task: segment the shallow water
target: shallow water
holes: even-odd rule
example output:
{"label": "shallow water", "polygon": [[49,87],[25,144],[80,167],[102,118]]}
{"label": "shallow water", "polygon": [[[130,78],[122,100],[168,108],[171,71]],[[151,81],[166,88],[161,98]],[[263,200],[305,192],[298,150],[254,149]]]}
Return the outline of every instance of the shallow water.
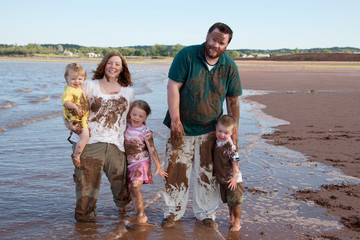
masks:
{"label": "shallow water", "polygon": [[[228,230],[228,217],[227,208],[224,204],[220,204],[217,214],[218,231],[204,230],[192,215],[191,196],[185,216],[171,229],[164,230],[159,226],[163,216],[164,202],[161,195],[162,180],[159,176],[155,177],[153,185],[144,185],[142,189],[145,201],[145,210],[151,226],[137,227],[132,225],[132,217],[134,213],[132,206],[127,207],[126,212],[122,212],[114,205],[107,178],[103,177],[97,206],[98,216],[93,223],[76,223],[73,216],[75,204],[75,186],[72,178],[73,166],[70,158],[71,146],[66,140],[69,132],[63,125],[61,117],[61,96],[65,82],[63,75],[66,63],[18,62],[0,62],[0,82],[2,86],[0,101],[0,196],[0,239],[187,239],[283,239],[306,238],[305,234],[320,235],[325,232],[338,230],[342,228],[337,217],[327,215],[324,209],[316,206],[311,202],[305,203],[295,200],[291,195],[294,191],[302,189],[318,189],[323,184],[335,184],[345,182],[358,182],[358,179],[347,177],[338,170],[318,163],[308,162],[302,154],[277,146],[269,145],[261,138],[261,134],[270,132],[272,126],[288,123],[263,114],[259,104],[241,98],[241,117],[239,130],[241,166],[246,190],[242,210],[242,228],[240,233],[230,234]],[[166,91],[168,64],[129,64],[133,79],[137,99],[143,99],[149,102],[152,112],[147,122],[155,135],[155,145],[162,162],[165,156],[165,143],[168,130],[162,123],[167,108],[166,101]],[[84,63],[89,79],[96,64]],[[265,94],[264,92],[246,91],[244,95]]]}

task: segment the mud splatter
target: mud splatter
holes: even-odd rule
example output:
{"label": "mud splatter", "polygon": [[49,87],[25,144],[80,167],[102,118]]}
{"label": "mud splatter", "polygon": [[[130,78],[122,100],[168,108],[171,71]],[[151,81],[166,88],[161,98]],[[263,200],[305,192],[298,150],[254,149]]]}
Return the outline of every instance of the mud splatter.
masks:
{"label": "mud splatter", "polygon": [[77,201],[76,206],[76,211],[75,216],[77,219],[88,218],[90,217],[86,215],[88,215],[95,210],[96,200],[95,198],[86,196],[83,196]]}
{"label": "mud splatter", "polygon": [[202,173],[200,177],[201,180],[200,183],[204,182],[203,183],[211,184],[211,182],[207,175],[204,173]]}
{"label": "mud splatter", "polygon": [[125,139],[124,143],[125,151],[128,156],[135,157],[135,159],[138,154],[142,153],[142,148],[140,144],[136,142],[132,141],[129,141]]}
{"label": "mud splatter", "polygon": [[233,171],[232,162],[231,160],[234,154],[234,151],[232,150],[232,146],[229,141],[222,146],[215,146],[214,149],[213,153],[214,161],[214,173],[217,178],[218,182],[224,184],[233,176]]}
{"label": "mud splatter", "polygon": [[215,132],[212,132],[208,134],[207,139],[206,139],[201,143],[200,148],[200,167],[201,167],[207,171],[210,172],[212,172],[213,162],[213,149],[215,144],[216,138]]}
{"label": "mud splatter", "polygon": [[174,186],[179,189],[183,182],[186,189],[188,188],[189,180],[186,175],[186,173],[188,169],[187,165],[183,163],[172,163],[176,161],[170,161],[167,170],[168,174],[168,178],[166,178],[166,187],[167,189],[171,189],[171,186]]}
{"label": "mud splatter", "polygon": [[99,189],[100,188],[101,176],[103,174],[99,174],[102,172],[103,162],[101,159],[93,158],[93,157],[82,154],[80,159],[82,172],[83,174],[83,178],[84,186],[90,186],[95,189]]}
{"label": "mud splatter", "polygon": [[182,139],[181,133],[172,131],[171,130],[171,134],[170,141],[173,151],[179,150],[184,142],[183,141],[183,137]]}
{"label": "mud splatter", "polygon": [[95,114],[89,121],[97,122],[103,125],[103,127],[108,128],[113,128],[113,127],[118,121],[122,116],[125,111],[127,110],[128,104],[127,100],[123,97],[122,96],[118,99],[114,99],[104,100],[103,98],[99,98],[95,97],[92,101],[90,109]]}

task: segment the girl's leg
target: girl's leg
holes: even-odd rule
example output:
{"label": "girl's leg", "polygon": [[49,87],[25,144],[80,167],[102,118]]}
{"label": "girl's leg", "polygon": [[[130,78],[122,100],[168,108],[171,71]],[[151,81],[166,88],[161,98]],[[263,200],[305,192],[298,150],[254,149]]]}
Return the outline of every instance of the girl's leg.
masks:
{"label": "girl's leg", "polygon": [[134,179],[131,183],[130,191],[131,195],[132,202],[133,202],[137,217],[137,220],[139,224],[145,224],[147,221],[147,217],[144,212],[143,196],[142,195],[141,191],[142,181]]}

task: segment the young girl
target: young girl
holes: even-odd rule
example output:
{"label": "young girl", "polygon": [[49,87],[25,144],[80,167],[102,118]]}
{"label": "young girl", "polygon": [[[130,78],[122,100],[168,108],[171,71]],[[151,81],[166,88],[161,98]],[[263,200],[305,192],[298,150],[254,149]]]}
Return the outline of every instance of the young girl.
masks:
{"label": "young girl", "polygon": [[89,139],[88,119],[89,113],[89,105],[86,97],[81,87],[86,78],[86,71],[82,65],[75,63],[71,63],[66,66],[66,70],[64,76],[68,85],[64,87],[62,101],[64,108],[63,112],[65,120],[66,125],[78,126],[79,128],[76,132],[80,138],[76,145],[74,153],[72,157],[73,162],[76,167],[80,168],[80,156],[83,150]]}
{"label": "young girl", "polygon": [[162,169],[158,155],[154,145],[152,133],[150,129],[144,124],[151,111],[149,106],[144,100],[137,100],[132,103],[129,111],[127,128],[125,132],[125,151],[127,155],[128,171],[129,184],[131,197],[133,202],[137,217],[137,222],[144,225],[147,221],[147,217],[144,212],[143,199],[141,189],[142,184],[153,183],[151,171],[151,164],[150,157],[154,161],[156,168],[154,176],[158,174],[164,179],[169,175]]}

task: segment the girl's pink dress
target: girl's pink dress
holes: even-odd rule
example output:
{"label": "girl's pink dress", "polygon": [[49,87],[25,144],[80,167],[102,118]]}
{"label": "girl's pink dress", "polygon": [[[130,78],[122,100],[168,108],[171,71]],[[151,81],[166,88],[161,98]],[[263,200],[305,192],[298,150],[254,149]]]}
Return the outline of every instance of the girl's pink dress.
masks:
{"label": "girl's pink dress", "polygon": [[142,181],[145,184],[149,183],[152,184],[153,182],[151,170],[151,161],[150,156],[145,143],[145,138],[152,137],[152,132],[147,126],[143,125],[135,128],[128,124],[124,135],[125,139],[124,143],[128,166],[127,169],[127,174],[131,183],[135,179]]}

